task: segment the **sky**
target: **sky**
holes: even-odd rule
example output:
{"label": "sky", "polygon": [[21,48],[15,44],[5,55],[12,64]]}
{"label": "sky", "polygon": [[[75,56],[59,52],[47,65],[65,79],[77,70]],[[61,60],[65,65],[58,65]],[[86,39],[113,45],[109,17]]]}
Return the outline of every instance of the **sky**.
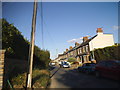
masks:
{"label": "sky", "polygon": [[[37,16],[37,20],[35,36],[35,45],[36,45],[42,49],[46,49],[50,51],[51,56],[51,59],[53,59],[57,57],[57,54],[63,53],[69,46],[74,46],[75,42],[76,41],[80,43],[81,43],[81,38],[84,36],[88,35],[92,37],[92,36],[96,35],[96,29],[102,27],[104,32],[105,33],[109,33],[114,35],[114,42],[118,42],[118,3],[116,2],[42,2],[42,6],[41,7],[41,2],[38,2]],[[25,38],[30,41],[31,31],[32,20],[33,10],[33,2],[3,2],[2,5],[2,17],[6,19],[9,23],[11,23],[20,30],[20,31]]]}

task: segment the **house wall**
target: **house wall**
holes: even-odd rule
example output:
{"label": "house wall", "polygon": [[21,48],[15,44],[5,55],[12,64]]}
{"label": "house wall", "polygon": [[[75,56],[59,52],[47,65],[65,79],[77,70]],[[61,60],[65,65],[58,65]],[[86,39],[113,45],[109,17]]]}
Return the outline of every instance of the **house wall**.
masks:
{"label": "house wall", "polygon": [[100,34],[98,35],[94,38],[94,39],[89,42],[89,46],[90,50],[91,51],[98,48],[103,48],[107,46],[110,46],[114,45],[114,41],[113,36],[112,34]]}

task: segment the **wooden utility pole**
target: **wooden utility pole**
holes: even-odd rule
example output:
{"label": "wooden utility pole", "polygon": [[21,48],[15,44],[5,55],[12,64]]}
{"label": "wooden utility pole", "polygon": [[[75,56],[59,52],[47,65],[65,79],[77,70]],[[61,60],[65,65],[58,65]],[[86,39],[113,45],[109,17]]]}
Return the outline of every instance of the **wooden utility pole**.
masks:
{"label": "wooden utility pole", "polygon": [[31,88],[32,80],[32,73],[33,59],[34,47],[35,35],[36,23],[37,9],[37,0],[34,0],[34,7],[33,12],[32,25],[31,37],[31,41],[29,51],[28,63],[28,67],[27,80],[26,85],[27,83],[27,88]]}

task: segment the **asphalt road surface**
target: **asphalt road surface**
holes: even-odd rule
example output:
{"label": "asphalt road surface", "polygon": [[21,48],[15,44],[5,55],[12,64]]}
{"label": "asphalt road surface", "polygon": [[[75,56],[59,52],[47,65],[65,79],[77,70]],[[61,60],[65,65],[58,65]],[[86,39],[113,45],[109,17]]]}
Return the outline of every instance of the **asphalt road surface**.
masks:
{"label": "asphalt road surface", "polygon": [[90,75],[83,73],[81,73],[76,70],[70,70],[67,68],[61,68],[57,67],[52,70],[51,71],[51,83],[49,87],[50,88],[120,88],[119,84],[120,86],[120,83],[119,82],[114,80],[103,78],[96,78],[95,75]]}

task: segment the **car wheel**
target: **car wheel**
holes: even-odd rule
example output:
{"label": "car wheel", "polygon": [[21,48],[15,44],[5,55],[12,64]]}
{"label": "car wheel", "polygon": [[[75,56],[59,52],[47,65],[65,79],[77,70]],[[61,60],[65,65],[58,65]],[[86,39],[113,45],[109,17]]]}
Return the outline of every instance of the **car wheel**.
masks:
{"label": "car wheel", "polygon": [[99,71],[96,71],[95,74],[97,78],[100,78],[101,76]]}

